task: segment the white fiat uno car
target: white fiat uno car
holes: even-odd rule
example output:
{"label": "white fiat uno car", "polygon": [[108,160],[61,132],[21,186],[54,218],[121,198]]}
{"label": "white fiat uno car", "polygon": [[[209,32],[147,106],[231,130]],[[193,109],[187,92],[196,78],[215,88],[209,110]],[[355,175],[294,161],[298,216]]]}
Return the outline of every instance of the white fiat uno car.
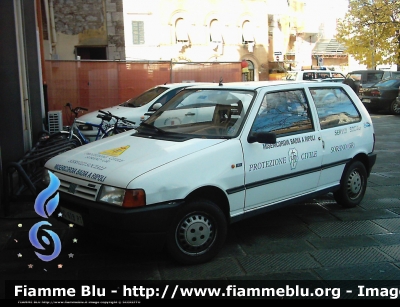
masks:
{"label": "white fiat uno car", "polygon": [[155,247],[165,247],[172,259],[184,264],[196,264],[211,260],[223,246],[229,224],[284,206],[332,192],[338,204],[345,207],[354,207],[362,201],[367,187],[367,179],[376,160],[374,149],[375,137],[371,117],[352,89],[343,83],[267,81],[263,82],[245,82],[195,86],[183,90],[133,130],[68,151],[54,157],[47,162],[44,181],[48,186],[59,180],[59,203],[56,209],[66,221],[108,237],[128,236],[130,246],[141,246],[149,242]]}

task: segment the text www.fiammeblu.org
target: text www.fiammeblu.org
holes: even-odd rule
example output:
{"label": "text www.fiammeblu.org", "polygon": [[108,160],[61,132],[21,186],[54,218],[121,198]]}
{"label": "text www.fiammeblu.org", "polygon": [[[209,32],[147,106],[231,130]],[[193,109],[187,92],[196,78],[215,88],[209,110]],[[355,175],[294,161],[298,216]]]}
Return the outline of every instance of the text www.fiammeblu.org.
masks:
{"label": "text www.fiammeblu.org", "polygon": [[[281,298],[285,297],[302,298],[310,297],[318,298],[337,299],[341,298],[341,291],[347,294],[352,294],[361,298],[368,298],[368,297],[396,299],[400,297],[400,288],[395,288],[367,287],[363,285],[359,285],[356,290],[344,290],[340,288],[309,288],[296,285],[276,288],[238,287],[234,285],[229,285],[225,288],[220,288],[216,287],[212,288],[204,287],[200,288],[196,287],[184,287],[177,285],[170,289],[167,284],[164,289],[156,288],[139,287],[123,288],[123,295],[138,298],[155,298],[168,299],[191,297],[220,297],[233,298],[237,297],[248,298]],[[168,294],[172,289],[172,295]]]}
{"label": "text www.fiammeblu.org", "polygon": [[280,287],[242,287],[235,285],[228,285],[224,287],[191,287],[180,285],[166,285],[162,287],[134,286],[130,287],[125,285],[107,291],[106,288],[97,288],[94,286],[82,285],[80,291],[75,288],[28,288],[25,284],[24,286],[18,285],[15,289],[15,298],[19,298],[22,296],[32,298],[61,297],[92,298],[106,298],[109,294],[115,299],[122,296],[125,299],[168,299],[191,298],[294,298],[314,298],[337,299],[350,296],[354,298],[384,298],[395,299],[400,298],[400,288],[396,287],[368,287],[364,285],[359,285],[350,289],[335,287],[324,287],[314,288],[297,285],[287,285]]}

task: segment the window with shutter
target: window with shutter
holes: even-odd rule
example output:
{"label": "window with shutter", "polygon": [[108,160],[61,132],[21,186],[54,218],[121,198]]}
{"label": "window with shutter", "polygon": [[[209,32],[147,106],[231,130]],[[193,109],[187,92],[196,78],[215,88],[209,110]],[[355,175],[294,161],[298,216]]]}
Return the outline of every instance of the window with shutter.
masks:
{"label": "window with shutter", "polygon": [[132,21],[132,31],[133,43],[134,45],[145,44],[144,31],[144,22],[142,21]]}

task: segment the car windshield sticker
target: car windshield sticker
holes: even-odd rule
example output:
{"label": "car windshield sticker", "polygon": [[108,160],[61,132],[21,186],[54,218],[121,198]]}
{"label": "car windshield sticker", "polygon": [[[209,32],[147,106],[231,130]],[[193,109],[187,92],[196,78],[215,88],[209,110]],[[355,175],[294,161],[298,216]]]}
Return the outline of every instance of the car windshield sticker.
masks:
{"label": "car windshield sticker", "polygon": [[100,154],[109,156],[113,156],[115,157],[120,155],[126,151],[126,150],[131,146],[128,145],[124,146],[108,150],[100,152]]}

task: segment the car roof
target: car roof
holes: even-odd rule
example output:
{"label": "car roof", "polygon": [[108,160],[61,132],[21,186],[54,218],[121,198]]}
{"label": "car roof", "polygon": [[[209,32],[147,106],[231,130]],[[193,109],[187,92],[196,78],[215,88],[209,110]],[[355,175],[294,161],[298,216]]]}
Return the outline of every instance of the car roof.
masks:
{"label": "car roof", "polygon": [[382,70],[372,70],[366,69],[364,70],[357,70],[348,72],[348,74],[356,73],[369,72],[376,72],[376,73],[380,72],[384,73],[386,71]]}
{"label": "car roof", "polygon": [[[311,81],[303,80],[299,81],[277,80],[270,81],[247,81],[231,82],[221,83],[221,86],[217,83],[208,84],[202,85],[197,85],[190,88],[199,89],[213,89],[217,88],[222,89],[227,89],[248,90],[254,90],[262,87],[286,85],[290,85],[297,84],[301,85],[308,86],[315,84],[317,86],[321,86],[321,82],[317,81]],[[326,82],[325,86],[339,86],[343,83],[339,82]]]}
{"label": "car roof", "polygon": [[165,87],[173,89],[176,88],[187,87],[196,85],[211,84],[213,83],[209,82],[211,83],[203,82],[183,82],[179,83],[168,83],[156,85],[155,87]]}
{"label": "car roof", "polygon": [[328,72],[326,73],[332,72],[341,73],[340,71],[324,70],[320,70],[316,69],[318,70],[302,70],[299,72],[322,72],[320,73]]}
{"label": "car roof", "polygon": [[291,73],[308,72],[312,72],[329,73],[331,72],[336,73],[342,73],[343,75],[343,72],[339,71],[325,70],[319,69],[315,69],[317,70],[297,70],[287,71],[287,73]]}

